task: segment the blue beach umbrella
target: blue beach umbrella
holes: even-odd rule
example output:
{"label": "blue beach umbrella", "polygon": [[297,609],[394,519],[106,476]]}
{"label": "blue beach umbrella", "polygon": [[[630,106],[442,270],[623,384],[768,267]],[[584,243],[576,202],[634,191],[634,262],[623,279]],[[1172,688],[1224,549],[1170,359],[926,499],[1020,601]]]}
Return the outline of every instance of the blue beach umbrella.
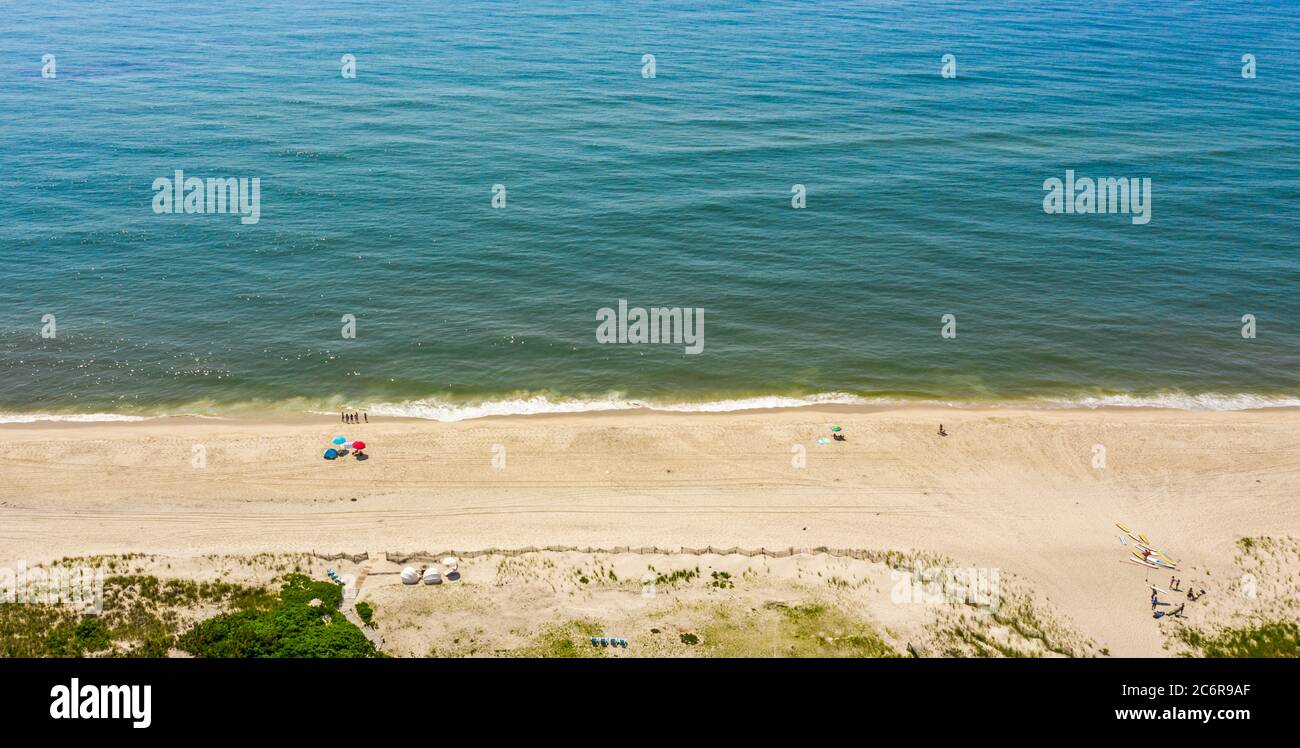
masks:
{"label": "blue beach umbrella", "polygon": [[336,445],[342,445],[346,443],[347,439],[343,436],[336,436],[332,439],[332,443]]}
{"label": "blue beach umbrella", "polygon": [[338,458],[338,451],[331,448],[324,451],[324,459],[331,460]]}

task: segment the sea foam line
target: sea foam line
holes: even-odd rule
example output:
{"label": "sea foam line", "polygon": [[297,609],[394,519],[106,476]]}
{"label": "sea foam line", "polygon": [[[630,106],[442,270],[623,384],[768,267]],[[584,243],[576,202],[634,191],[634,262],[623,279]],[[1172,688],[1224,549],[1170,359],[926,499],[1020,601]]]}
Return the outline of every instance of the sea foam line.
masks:
{"label": "sea foam line", "polygon": [[544,395],[488,401],[470,404],[456,404],[432,400],[420,400],[397,403],[382,403],[370,406],[366,410],[373,415],[416,418],[449,422],[494,416],[550,414],[637,410],[672,412],[726,412],[744,410],[799,407],[821,404],[881,404],[900,401],[867,398],[841,393],[824,393],[805,397],[769,396],[711,401],[662,403],[611,396],[591,399],[552,399]]}
{"label": "sea foam line", "polygon": [[1194,411],[1231,411],[1274,408],[1291,408],[1300,407],[1300,398],[1266,396],[1247,394],[1226,394],[1210,393],[1195,395],[1180,393],[1166,393],[1145,396],[1124,394],[1118,395],[1092,396],[1070,399],[1045,400],[1056,407],[1077,408],[1136,407],[1174,409]]}
{"label": "sea foam line", "polygon": [[821,393],[802,397],[784,396],[766,396],[698,402],[678,402],[662,403],[611,396],[591,399],[553,399],[542,395],[460,404],[434,400],[418,400],[399,403],[381,403],[365,408],[372,415],[413,418],[450,422],[495,416],[551,414],[637,410],[712,413],[828,405],[925,406],[980,409],[994,407],[1010,407],[1052,409],[1079,408],[1094,409],[1110,407],[1151,408],[1197,411],[1232,411],[1271,408],[1300,408],[1300,398],[1276,397],[1247,394],[1200,394],[1166,393],[1147,396],[1131,395],[1103,395],[1072,398],[1009,400],[934,400],[887,397],[867,397],[843,393]]}
{"label": "sea foam line", "polygon": [[0,414],[0,424],[21,424],[47,421],[54,422],[131,422],[148,420],[152,417],[104,413],[94,413],[90,414]]}
{"label": "sea foam line", "polygon": [[[457,403],[431,399],[375,404],[358,407],[371,415],[453,422],[487,417],[642,410],[659,412],[716,413],[752,410],[796,408],[819,405],[898,406],[922,406],[967,409],[1009,408],[1046,409],[1154,408],[1193,411],[1234,411],[1275,408],[1300,408],[1300,398],[1249,394],[1205,394],[1165,393],[1149,395],[1092,395],[1073,398],[1029,398],[1021,400],[951,400],[873,397],[832,392],[803,396],[763,396],[695,402],[661,402],[624,398],[617,394],[596,398],[553,399],[544,394],[470,403]],[[42,422],[134,422],[184,416],[225,421],[225,416],[183,412],[145,416],[108,413],[74,414],[47,414],[0,413],[0,425]],[[308,411],[322,415],[337,415],[337,410],[325,411],[318,406]]]}

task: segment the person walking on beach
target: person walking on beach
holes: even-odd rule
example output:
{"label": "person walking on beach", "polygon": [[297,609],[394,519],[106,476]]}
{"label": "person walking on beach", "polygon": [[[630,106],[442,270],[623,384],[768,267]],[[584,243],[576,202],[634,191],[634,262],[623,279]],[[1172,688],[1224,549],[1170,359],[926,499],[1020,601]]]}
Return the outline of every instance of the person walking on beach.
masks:
{"label": "person walking on beach", "polygon": [[362,416],[366,423],[368,424],[368,414],[363,412]]}

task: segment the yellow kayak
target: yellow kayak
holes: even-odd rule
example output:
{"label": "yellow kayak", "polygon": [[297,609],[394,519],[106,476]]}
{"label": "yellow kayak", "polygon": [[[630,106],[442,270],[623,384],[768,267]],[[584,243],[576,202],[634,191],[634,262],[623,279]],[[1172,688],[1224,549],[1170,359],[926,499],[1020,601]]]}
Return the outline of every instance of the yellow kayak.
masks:
{"label": "yellow kayak", "polygon": [[[1177,562],[1174,561],[1157,549],[1151,546],[1150,542],[1144,534],[1140,532],[1135,532],[1126,526],[1120,523],[1115,523],[1117,527],[1127,535],[1131,539],[1138,543],[1140,547],[1156,555],[1165,564],[1171,567],[1175,566]],[[1141,558],[1140,554],[1136,553],[1134,554]]]}

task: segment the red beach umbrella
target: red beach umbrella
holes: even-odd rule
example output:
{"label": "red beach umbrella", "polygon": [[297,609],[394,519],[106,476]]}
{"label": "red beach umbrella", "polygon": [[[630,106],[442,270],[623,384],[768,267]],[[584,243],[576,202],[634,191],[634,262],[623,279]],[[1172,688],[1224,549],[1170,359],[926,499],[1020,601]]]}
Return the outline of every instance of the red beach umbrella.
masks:
{"label": "red beach umbrella", "polygon": [[366,446],[365,442],[361,441],[354,441],[351,448],[359,450],[364,449]]}

